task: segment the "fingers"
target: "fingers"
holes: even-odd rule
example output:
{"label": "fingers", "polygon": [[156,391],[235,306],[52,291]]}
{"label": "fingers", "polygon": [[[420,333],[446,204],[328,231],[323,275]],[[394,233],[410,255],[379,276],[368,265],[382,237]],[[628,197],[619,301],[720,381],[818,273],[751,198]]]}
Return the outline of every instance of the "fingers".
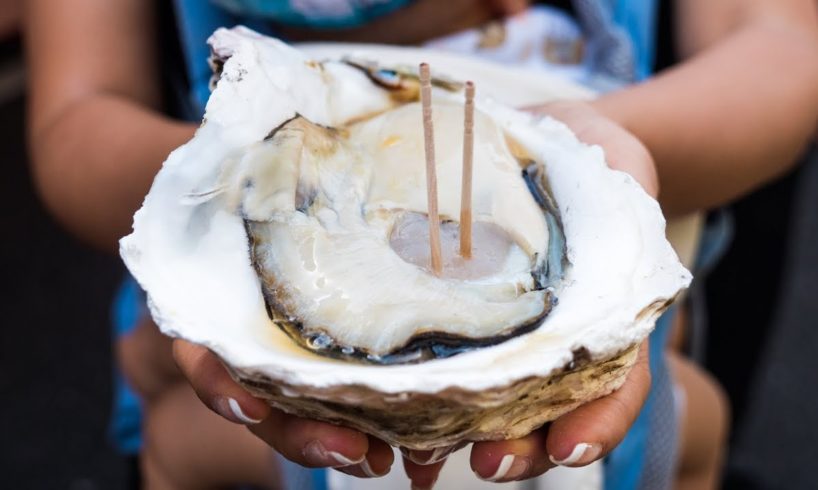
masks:
{"label": "fingers", "polygon": [[274,409],[266,420],[261,424],[250,426],[250,430],[269,444],[284,456],[292,461],[307,467],[328,467],[337,468],[358,465],[363,462],[369,449],[369,442],[367,436],[356,430],[327,423],[293,416]]}
{"label": "fingers", "polygon": [[180,369],[190,382],[199,398],[211,409],[225,418],[235,423],[248,425],[251,431],[287,458],[303,466],[340,468],[343,472],[363,477],[381,476],[388,473],[394,458],[391,448],[385,443],[355,430],[331,424],[293,416],[272,408],[265,402],[254,397],[233,380],[217,357],[204,347],[181,340],[175,340],[173,346],[174,357]]}
{"label": "fingers", "polygon": [[287,459],[306,467],[329,467],[357,477],[366,478],[374,478],[384,476],[390,471],[394,458],[392,448],[383,441],[352,429],[318,421],[292,416],[274,409],[269,418],[260,424],[249,427],[251,431],[269,444]]}
{"label": "fingers", "polygon": [[416,463],[404,456],[403,461],[406,474],[412,482],[412,490],[425,490],[433,488],[434,485],[445,462],[445,458],[434,463],[423,465]]}
{"label": "fingers", "polygon": [[639,356],[622,387],[614,393],[584,405],[558,419],[551,424],[546,444],[546,448],[552,462],[564,466],[584,466],[604,456],[619,444],[638,415],[648,394],[650,383],[650,375],[648,363],[648,345],[646,340],[640,347]]}
{"label": "fingers", "polygon": [[606,161],[612,168],[626,172],[636,179],[648,194],[656,198],[659,192],[658,176],[652,156],[643,143],[626,129],[614,121],[606,117],[590,104],[582,101],[559,101],[536,107],[529,107],[527,110],[552,116],[567,125],[583,143],[598,145],[604,149]]}
{"label": "fingers", "polygon": [[258,424],[270,414],[271,409],[267,403],[254,397],[234,381],[216,356],[206,348],[177,338],[173,343],[173,355],[178,366],[193,387],[198,396],[208,407],[230,421],[241,424]]}
{"label": "fingers", "polygon": [[481,442],[473,444],[470,461],[472,469],[481,479],[493,482],[506,482],[531,478],[538,476],[555,466],[550,460],[546,451],[546,443],[548,428],[544,427],[520,439],[501,441]]}
{"label": "fingers", "polygon": [[584,466],[604,456],[621,441],[637,416],[647,396],[650,384],[647,341],[640,348],[639,357],[624,384],[618,391],[582,406],[523,438],[512,440],[474,443],[471,455],[471,467],[479,478],[494,482],[506,482],[536,477],[557,465],[570,466]]}
{"label": "fingers", "polygon": [[389,472],[394,461],[394,454],[391,447],[384,442],[371,436],[367,436],[369,445],[365,458],[360,464],[338,468],[339,471],[361,478],[375,478],[383,476]]}

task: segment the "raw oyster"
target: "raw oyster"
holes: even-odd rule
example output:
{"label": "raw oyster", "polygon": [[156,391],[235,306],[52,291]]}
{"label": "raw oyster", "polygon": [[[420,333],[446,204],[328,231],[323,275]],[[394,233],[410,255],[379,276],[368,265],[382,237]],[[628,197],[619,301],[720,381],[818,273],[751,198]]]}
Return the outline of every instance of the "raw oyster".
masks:
{"label": "raw oyster", "polygon": [[[276,128],[264,141],[250,148],[222,188],[234,197],[247,228],[254,265],[259,275],[269,314],[298,344],[332,356],[381,363],[410,362],[446,357],[475,347],[495,344],[538,327],[552,307],[557,280],[546,281],[547,270],[561,270],[564,250],[558,221],[542,203],[547,201],[545,186],[527,185],[539,181],[528,167],[543,167],[526,160],[522,168],[509,149],[502,132],[486,114],[477,113],[474,202],[476,216],[475,256],[467,262],[446,248],[447,265],[441,278],[427,271],[428,255],[425,178],[420,103],[410,102],[352,125],[327,129],[298,116]],[[463,106],[452,102],[435,104],[435,123],[439,136],[437,169],[441,192],[440,209],[444,218],[458,215]],[[444,243],[456,244],[458,226],[449,219],[444,225]],[[549,244],[557,244],[556,253],[548,254]],[[401,252],[413,256],[408,262]]]}
{"label": "raw oyster", "polygon": [[[316,62],[280,42],[241,28],[219,31],[210,39],[220,72],[204,121],[193,140],[171,153],[134,221],[134,232],[120,242],[123,259],[147,293],[154,318],[164,333],[208,346],[220,356],[234,377],[252,392],[288,412],[350,425],[397,445],[423,450],[463,441],[518,437],[580,404],[618,388],[636,357],[637,346],[648,335],[657,317],[691,280],[663,236],[664,222],[657,204],[628,175],[607,169],[601,148],[583,145],[559,122],[518,112],[487,98],[478,98],[477,155],[492,155],[491,164],[476,164],[475,199],[477,218],[499,242],[505,260],[466,278],[433,278],[406,255],[394,253],[404,232],[410,234],[425,211],[421,185],[407,185],[420,152],[405,149],[390,156],[390,141],[410,142],[421,129],[399,121],[416,117],[411,77],[342,60]],[[459,172],[459,151],[455,157],[440,156],[441,210],[448,218],[456,216],[460,180],[445,175]],[[455,83],[440,84],[434,94],[438,127],[454,124],[462,95]],[[450,330],[458,347],[450,352],[442,334],[425,344],[415,319]],[[305,332],[332,356],[318,355],[292,341]],[[441,289],[431,297],[415,284],[408,293],[399,289],[409,278]],[[475,331],[471,317],[459,322],[459,313],[493,317]],[[353,328],[366,323],[390,326],[389,332]],[[352,251],[343,248],[346,235],[356,235]],[[371,75],[398,77],[386,83]]]}

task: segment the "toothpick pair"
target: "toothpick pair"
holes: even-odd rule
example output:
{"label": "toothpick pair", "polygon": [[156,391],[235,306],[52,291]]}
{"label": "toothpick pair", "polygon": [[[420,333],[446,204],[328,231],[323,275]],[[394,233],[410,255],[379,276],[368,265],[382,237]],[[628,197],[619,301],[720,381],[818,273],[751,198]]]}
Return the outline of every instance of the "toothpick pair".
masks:
{"label": "toothpick pair", "polygon": [[[440,240],[440,221],[438,207],[437,185],[431,100],[431,82],[430,69],[428,63],[420,63],[421,98],[426,162],[428,212],[430,231],[431,263],[434,274],[439,276],[442,272],[442,258]],[[467,259],[471,257],[472,241],[472,196],[474,101],[475,88],[473,82],[467,82],[465,92],[464,138],[463,149],[463,162],[461,188],[460,245],[460,255]]]}

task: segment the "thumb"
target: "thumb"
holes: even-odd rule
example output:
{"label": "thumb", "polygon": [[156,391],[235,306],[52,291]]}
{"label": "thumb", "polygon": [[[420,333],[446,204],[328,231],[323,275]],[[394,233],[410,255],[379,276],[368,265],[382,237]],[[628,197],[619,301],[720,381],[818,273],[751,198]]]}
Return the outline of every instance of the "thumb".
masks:
{"label": "thumb", "polygon": [[546,446],[550,458],[553,463],[564,466],[584,466],[604,456],[620,443],[640,412],[648,393],[650,385],[650,375],[648,363],[648,345],[646,340],[640,347],[637,361],[622,387],[613,393],[584,405],[554,421],[549,431]]}
{"label": "thumb", "polygon": [[194,389],[198,397],[212,410],[228,420],[240,424],[257,424],[267,417],[271,410],[267,403],[254,397],[233,380],[216,355],[204,347],[177,338],[173,343],[173,354],[177,364]]}

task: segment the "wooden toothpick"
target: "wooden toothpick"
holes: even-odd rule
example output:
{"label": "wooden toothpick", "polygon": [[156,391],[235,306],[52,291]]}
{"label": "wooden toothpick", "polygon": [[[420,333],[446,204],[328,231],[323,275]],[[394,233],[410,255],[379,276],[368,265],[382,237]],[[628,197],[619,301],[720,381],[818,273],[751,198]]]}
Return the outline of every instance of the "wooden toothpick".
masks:
{"label": "wooden toothpick", "polygon": [[437,184],[435,161],[433,123],[432,125],[431,84],[430,69],[428,63],[420,63],[420,70],[421,96],[426,164],[427,200],[429,224],[430,230],[431,264],[433,273],[439,276],[442,272],[442,264],[439,223]]}
{"label": "wooden toothpick", "polygon": [[472,185],[473,163],[473,152],[474,104],[475,88],[473,82],[467,81],[465,91],[463,158],[461,189],[460,232],[460,255],[466,259],[471,258],[472,252]]}

